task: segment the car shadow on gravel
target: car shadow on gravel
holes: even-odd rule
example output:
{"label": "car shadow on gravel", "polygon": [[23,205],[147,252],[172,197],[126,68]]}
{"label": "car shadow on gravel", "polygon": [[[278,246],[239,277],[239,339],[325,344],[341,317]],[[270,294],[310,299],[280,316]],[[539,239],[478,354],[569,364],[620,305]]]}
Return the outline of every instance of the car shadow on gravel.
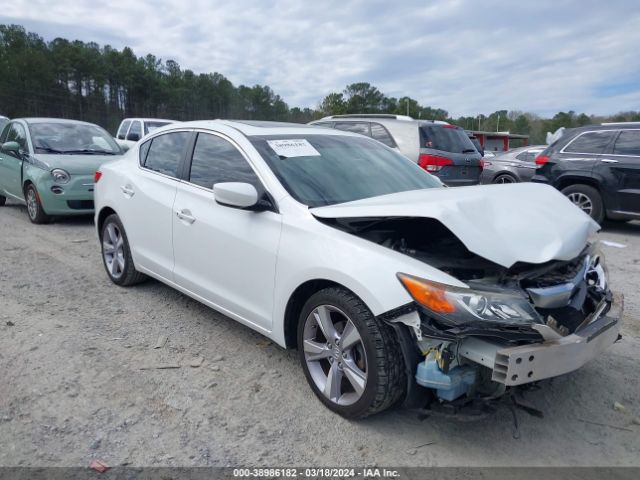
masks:
{"label": "car shadow on gravel", "polygon": [[632,234],[636,235],[640,235],[640,221],[619,222],[611,221],[605,221],[602,227],[602,232],[605,233]]}

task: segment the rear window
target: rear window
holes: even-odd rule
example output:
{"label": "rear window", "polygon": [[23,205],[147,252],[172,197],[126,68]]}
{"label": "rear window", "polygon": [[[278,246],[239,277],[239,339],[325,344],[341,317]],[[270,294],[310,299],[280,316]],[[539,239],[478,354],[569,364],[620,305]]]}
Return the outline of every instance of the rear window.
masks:
{"label": "rear window", "polygon": [[599,154],[603,153],[605,149],[610,142],[615,132],[611,131],[593,131],[584,133],[578,136],[567,145],[563,150],[565,152],[574,153],[595,154]]}
{"label": "rear window", "polygon": [[420,127],[421,148],[431,148],[447,152],[456,153],[477,153],[476,149],[464,130],[458,127],[447,125],[429,125]]}

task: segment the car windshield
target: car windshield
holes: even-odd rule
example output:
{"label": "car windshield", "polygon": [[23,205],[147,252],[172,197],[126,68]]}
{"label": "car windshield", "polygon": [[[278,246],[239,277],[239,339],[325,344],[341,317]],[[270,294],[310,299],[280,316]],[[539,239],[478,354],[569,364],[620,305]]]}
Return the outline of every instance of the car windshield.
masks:
{"label": "car windshield", "polygon": [[62,154],[120,154],[121,150],[108,133],[97,125],[77,123],[53,123],[39,122],[30,124],[29,128],[34,149],[36,153]]}
{"label": "car windshield", "polygon": [[159,128],[169,124],[171,122],[153,121],[145,121],[144,123],[145,135],[146,135],[158,129]]}
{"label": "car windshield", "polygon": [[420,127],[421,147],[434,149],[452,153],[476,153],[477,151],[475,147],[464,130],[453,125],[424,125]]}
{"label": "car windshield", "polygon": [[440,187],[441,182],[422,169],[416,164],[400,154],[371,139],[348,136],[328,135],[280,135],[276,136],[250,136],[251,141],[283,185],[293,197],[302,203],[312,207],[329,205],[411,190]]}

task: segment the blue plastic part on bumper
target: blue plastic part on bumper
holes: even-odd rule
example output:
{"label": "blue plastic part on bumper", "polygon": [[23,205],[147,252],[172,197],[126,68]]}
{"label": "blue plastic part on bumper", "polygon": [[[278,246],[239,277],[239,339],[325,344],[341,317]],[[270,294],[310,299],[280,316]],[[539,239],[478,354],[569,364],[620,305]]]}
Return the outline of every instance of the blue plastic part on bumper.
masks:
{"label": "blue plastic part on bumper", "polygon": [[428,358],[418,365],[416,376],[417,383],[428,388],[435,389],[439,398],[443,400],[452,401],[463,395],[467,394],[476,381],[476,368],[469,366],[459,366],[453,368],[446,374],[440,370],[435,359]]}

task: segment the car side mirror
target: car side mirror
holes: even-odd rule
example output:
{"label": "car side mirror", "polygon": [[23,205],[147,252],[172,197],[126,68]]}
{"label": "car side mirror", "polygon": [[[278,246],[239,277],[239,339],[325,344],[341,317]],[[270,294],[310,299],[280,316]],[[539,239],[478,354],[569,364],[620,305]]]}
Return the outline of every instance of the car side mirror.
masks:
{"label": "car side mirror", "polygon": [[223,183],[217,183],[213,185],[213,193],[215,201],[220,204],[226,206],[244,209],[251,209],[257,205],[259,200],[258,193],[255,187],[249,183],[233,182],[225,182]]}
{"label": "car side mirror", "polygon": [[20,152],[20,147],[18,143],[14,141],[10,141],[2,144],[1,148],[3,152],[10,153],[19,154]]}
{"label": "car side mirror", "polygon": [[140,140],[140,135],[136,133],[129,133],[126,138],[128,141],[132,141],[136,142]]}

